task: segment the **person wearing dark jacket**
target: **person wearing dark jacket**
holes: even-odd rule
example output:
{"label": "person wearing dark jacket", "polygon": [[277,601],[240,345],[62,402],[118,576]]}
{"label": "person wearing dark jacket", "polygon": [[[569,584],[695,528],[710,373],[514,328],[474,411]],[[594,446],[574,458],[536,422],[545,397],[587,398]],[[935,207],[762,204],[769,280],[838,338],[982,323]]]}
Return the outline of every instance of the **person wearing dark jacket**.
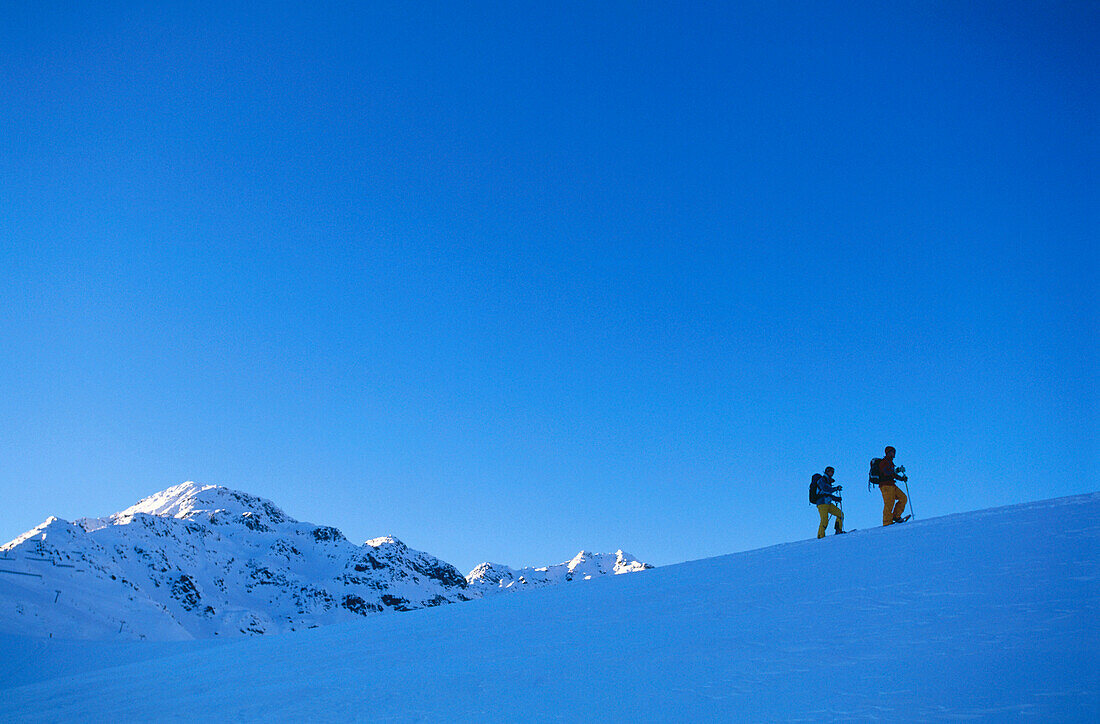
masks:
{"label": "person wearing dark jacket", "polygon": [[814,502],[819,510],[820,522],[817,538],[823,538],[828,525],[830,514],[836,518],[834,529],[836,534],[843,534],[843,511],[833,503],[840,502],[841,498],[832,494],[842,490],[842,486],[838,485],[834,486],[834,468],[830,466],[825,468],[823,475],[818,478],[817,488],[818,496]]}
{"label": "person wearing dark jacket", "polygon": [[898,472],[894,464],[895,448],[887,446],[884,452],[884,457],[878,462],[879,486],[884,502],[883,515],[883,526],[902,522],[902,517],[907,501],[907,495],[896,485],[896,481],[907,481],[905,475]]}

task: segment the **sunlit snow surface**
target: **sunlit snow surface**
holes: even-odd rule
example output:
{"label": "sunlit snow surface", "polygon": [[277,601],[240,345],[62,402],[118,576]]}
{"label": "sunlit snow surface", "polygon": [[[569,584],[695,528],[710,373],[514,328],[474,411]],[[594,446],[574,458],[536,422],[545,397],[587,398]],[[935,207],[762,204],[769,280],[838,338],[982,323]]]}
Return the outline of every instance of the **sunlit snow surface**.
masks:
{"label": "sunlit snow surface", "polygon": [[441,721],[954,721],[973,718],[997,721],[1100,722],[1100,493],[873,529],[590,581],[280,635],[218,642],[47,642],[9,637],[0,639],[0,721],[51,721],[137,719]]}

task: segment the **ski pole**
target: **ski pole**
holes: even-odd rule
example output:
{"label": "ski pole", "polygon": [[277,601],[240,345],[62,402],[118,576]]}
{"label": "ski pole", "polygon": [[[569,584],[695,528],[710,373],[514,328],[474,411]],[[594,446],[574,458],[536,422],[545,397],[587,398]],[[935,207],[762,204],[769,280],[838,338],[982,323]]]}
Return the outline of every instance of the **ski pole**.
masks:
{"label": "ski pole", "polygon": [[912,500],[908,489],[907,480],[903,481],[905,485],[906,491],[906,495],[909,502],[910,516],[913,516],[914,511],[913,510]]}

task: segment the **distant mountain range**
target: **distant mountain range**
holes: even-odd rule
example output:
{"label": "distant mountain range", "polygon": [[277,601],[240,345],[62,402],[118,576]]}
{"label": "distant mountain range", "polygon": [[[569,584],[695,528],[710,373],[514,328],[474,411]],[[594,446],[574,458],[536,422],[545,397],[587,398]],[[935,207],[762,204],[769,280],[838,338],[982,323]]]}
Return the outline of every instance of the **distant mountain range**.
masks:
{"label": "distant mountain range", "polygon": [[187,482],[157,493],[114,515],[69,522],[53,517],[0,548],[0,632],[32,636],[72,638],[136,638],[160,640],[265,634],[329,624],[387,611],[403,611],[475,599],[488,595],[652,568],[621,551],[614,554],[579,553],[573,560],[555,566],[517,569],[484,562],[467,576],[437,557],[409,548],[394,537],[380,537],[356,546],[335,528],[296,521],[268,500],[223,487]]}
{"label": "distant mountain range", "polygon": [[471,589],[481,595],[509,591],[517,591],[580,580],[584,580],[603,575],[614,575],[641,571],[654,567],[637,560],[620,550],[613,554],[591,553],[583,550],[569,562],[539,568],[527,567],[517,570],[500,564],[482,563],[465,577]]}

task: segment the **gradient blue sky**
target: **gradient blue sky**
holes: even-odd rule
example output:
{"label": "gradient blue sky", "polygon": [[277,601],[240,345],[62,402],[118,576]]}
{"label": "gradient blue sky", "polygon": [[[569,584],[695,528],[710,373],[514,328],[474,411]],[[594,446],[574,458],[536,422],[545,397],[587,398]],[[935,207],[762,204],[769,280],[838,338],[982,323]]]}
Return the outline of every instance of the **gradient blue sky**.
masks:
{"label": "gradient blue sky", "polygon": [[917,517],[1098,490],[1097,423],[1100,117],[1098,3],[528,3],[454,7],[454,3],[66,3],[37,1],[0,4],[0,540],[13,537],[46,518],[108,514],[182,480],[225,485],[270,498],[296,518],[338,526],[355,542],[389,533],[467,570],[486,559],[516,566],[562,562],[579,550],[625,550],[659,565],[813,536],[818,518],[805,499],[810,473],[832,464],[845,488],[850,528],[876,525],[882,501],[864,485],[867,460],[891,443],[907,468]]}

